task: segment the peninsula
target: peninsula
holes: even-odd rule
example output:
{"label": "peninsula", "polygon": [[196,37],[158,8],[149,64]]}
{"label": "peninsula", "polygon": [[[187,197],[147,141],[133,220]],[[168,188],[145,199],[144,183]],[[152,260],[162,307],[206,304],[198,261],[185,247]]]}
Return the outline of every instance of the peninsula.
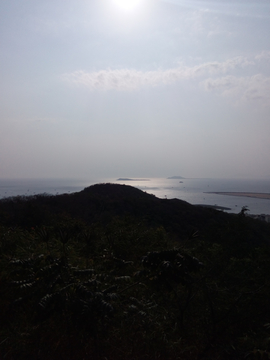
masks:
{"label": "peninsula", "polygon": [[226,195],[230,196],[247,197],[262,199],[266,199],[270,200],[270,193],[261,193],[243,192],[206,192],[204,193],[213,194]]}

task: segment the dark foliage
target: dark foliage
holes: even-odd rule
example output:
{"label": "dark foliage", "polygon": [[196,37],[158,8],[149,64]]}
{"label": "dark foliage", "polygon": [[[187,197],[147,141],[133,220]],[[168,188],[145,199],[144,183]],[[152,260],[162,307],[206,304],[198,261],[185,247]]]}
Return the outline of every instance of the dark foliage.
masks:
{"label": "dark foliage", "polygon": [[269,304],[270,282],[269,278],[270,268],[270,225],[245,217],[245,209],[238,216],[194,206],[180,200],[159,199],[129,186],[109,184],[93,185],[76,194],[52,196],[46,194],[29,197],[18,197],[0,200],[0,358],[9,360],[36,359],[46,360],[71,359],[212,359],[270,359],[270,309]]}

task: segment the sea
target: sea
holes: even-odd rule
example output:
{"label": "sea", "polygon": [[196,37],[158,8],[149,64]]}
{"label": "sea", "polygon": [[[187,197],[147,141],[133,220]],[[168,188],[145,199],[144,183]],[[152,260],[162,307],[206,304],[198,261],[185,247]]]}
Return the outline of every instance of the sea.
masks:
{"label": "sea", "polygon": [[0,199],[17,196],[27,196],[41,194],[47,194],[54,195],[66,193],[68,194],[78,192],[89,186],[99,183],[113,183],[129,185],[138,188],[147,193],[152,194],[160,198],[165,198],[170,199],[175,198],[183,200],[194,205],[207,205],[224,207],[230,210],[223,210],[230,213],[239,213],[244,206],[248,208],[250,214],[258,215],[263,214],[270,214],[270,200],[247,197],[234,196],[215,194],[212,192],[240,192],[263,193],[270,193],[270,179],[266,180],[221,179],[193,178],[101,178],[97,179],[93,178],[79,180],[77,179],[0,179]]}

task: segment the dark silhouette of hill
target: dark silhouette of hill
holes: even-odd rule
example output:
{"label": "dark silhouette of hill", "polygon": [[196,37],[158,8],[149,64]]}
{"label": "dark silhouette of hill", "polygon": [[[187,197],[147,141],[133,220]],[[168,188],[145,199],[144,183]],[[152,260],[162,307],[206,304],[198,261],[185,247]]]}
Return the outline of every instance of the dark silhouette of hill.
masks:
{"label": "dark silhouette of hill", "polygon": [[269,280],[270,264],[270,225],[245,216],[245,208],[237,215],[193,205],[178,199],[160,199],[131,186],[115,184],[96,184],[74,194],[21,196],[0,200],[0,312],[1,324],[0,359],[44,359],[57,360],[98,359],[137,360],[145,358],[152,359],[215,360],[269,358],[270,314],[269,302],[270,284]]}
{"label": "dark silhouette of hill", "polygon": [[161,199],[128,185],[110,184],[96,184],[76,193],[51,196],[46,194],[27,197],[19,197],[8,198],[0,201],[0,221],[3,225],[14,226],[20,226],[25,228],[52,224],[62,216],[69,217],[83,221],[87,224],[100,223],[106,225],[115,217],[133,217],[152,226],[163,226],[166,231],[179,238],[185,238],[193,231],[199,231],[201,236],[220,241],[229,237],[233,241],[240,234],[246,237],[246,241],[256,242],[261,241],[266,241],[270,234],[270,226],[254,220],[212,209],[193,205],[178,199]]}

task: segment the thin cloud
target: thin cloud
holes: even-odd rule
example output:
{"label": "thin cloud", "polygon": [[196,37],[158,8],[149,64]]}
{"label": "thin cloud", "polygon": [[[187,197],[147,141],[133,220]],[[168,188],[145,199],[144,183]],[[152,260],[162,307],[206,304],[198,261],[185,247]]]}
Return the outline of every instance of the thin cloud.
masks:
{"label": "thin cloud", "polygon": [[270,77],[263,76],[262,74],[258,74],[251,76],[247,77],[243,77],[227,76],[215,79],[211,78],[204,80],[203,84],[206,90],[209,91],[220,93],[224,96],[235,97],[240,98],[243,102],[256,101],[261,101],[266,105],[270,105]]}
{"label": "thin cloud", "polygon": [[67,73],[62,75],[63,80],[73,84],[85,86],[91,90],[101,90],[106,91],[110,90],[127,91],[131,91],[139,89],[146,86],[155,87],[161,85],[171,84],[182,80],[193,79],[201,76],[218,74],[222,73],[224,74],[233,69],[246,66],[252,64],[247,58],[241,57],[237,57],[221,62],[210,62],[191,67],[180,65],[179,67],[165,70],[145,71],[140,71],[133,69],[118,69],[114,70],[110,69],[91,72],[87,72],[82,70],[75,71],[71,73]]}
{"label": "thin cloud", "polygon": [[265,60],[270,60],[270,51],[264,51],[262,52],[255,57],[255,59],[260,61]]}
{"label": "thin cloud", "polygon": [[[245,67],[255,65],[270,56],[270,52],[263,52],[250,60],[245,57],[237,57],[221,62],[209,62],[191,67],[186,66],[182,64],[175,68],[164,70],[161,69],[152,71],[140,71],[133,69],[111,69],[89,72],[80,70],[62,75],[62,80],[78,86],[84,86],[92,91],[135,91],[145,87],[154,87],[171,84],[186,80],[199,79],[200,83],[206,91],[213,92],[245,102],[254,101],[259,101],[265,104],[270,104],[270,78],[260,74],[243,77],[228,74],[232,71],[242,69]],[[201,79],[209,76],[204,80]]]}

